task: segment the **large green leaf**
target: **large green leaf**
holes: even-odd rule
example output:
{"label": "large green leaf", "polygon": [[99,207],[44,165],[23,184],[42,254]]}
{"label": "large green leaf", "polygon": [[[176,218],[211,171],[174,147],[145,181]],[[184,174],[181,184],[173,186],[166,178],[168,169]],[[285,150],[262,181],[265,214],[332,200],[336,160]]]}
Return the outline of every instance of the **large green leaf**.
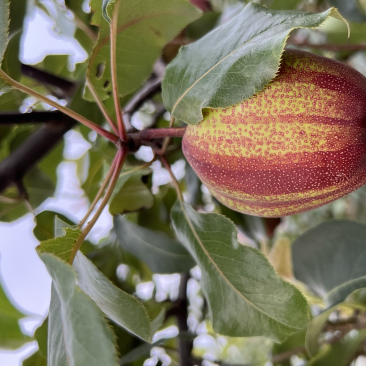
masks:
{"label": "large green leaf", "polygon": [[150,321],[147,311],[141,302],[136,298],[113,285],[108,278],[103,275],[82,253],[78,252],[74,262],[74,266],[78,275],[78,284],[81,289],[95,301],[98,306],[109,318],[122,327],[135,335],[150,343],[152,338],[152,333]]}
{"label": "large green leaf", "polygon": [[[121,97],[129,94],[138,89],[151,73],[155,61],[159,57],[164,46],[176,36],[185,26],[199,17],[201,12],[186,0],[172,0],[168,1],[154,0],[131,0],[122,1],[119,10],[117,44],[117,68],[119,92]],[[91,7],[94,12],[93,23],[101,27],[98,40],[90,59],[87,75],[95,87],[97,92],[103,100],[107,99],[112,89],[110,67],[110,24],[102,17],[102,0],[91,0]],[[115,0],[104,1],[109,18],[114,10]],[[88,99],[92,98],[88,90],[85,95]]]}
{"label": "large green leaf", "polygon": [[294,241],[292,248],[292,254],[295,277],[306,285],[310,290],[323,299],[327,307],[331,307],[342,302],[355,290],[366,286],[366,268],[365,264],[366,258],[366,225],[361,224],[349,221],[340,221],[336,220],[323,223],[308,231]]}
{"label": "large green leaf", "polygon": [[0,349],[4,348],[7,349],[15,349],[21,346],[25,343],[30,341],[31,339],[22,333],[19,326],[18,321],[25,316],[14,307],[7,297],[0,283]]}
{"label": "large green leaf", "polygon": [[[4,55],[8,42],[9,15],[9,1],[7,0],[1,0],[0,3],[0,66],[2,63]],[[1,77],[0,79],[0,92],[6,92],[10,90],[11,88]]]}
{"label": "large green leaf", "polygon": [[262,90],[276,75],[286,40],[292,29],[299,28],[312,28],[320,26],[329,16],[343,19],[337,11],[333,8],[323,13],[317,14],[295,11],[280,11],[270,10],[258,4],[251,3],[246,6],[244,10],[234,18],[214,30],[196,42],[183,47],[177,57],[167,67],[163,81],[163,100],[167,109],[173,116],[190,124],[198,124],[202,119],[202,109],[206,107],[218,108],[233,105],[251,97]]}
{"label": "large green leaf", "polygon": [[76,275],[70,266],[52,254],[41,253],[40,256],[53,280],[51,291],[51,302],[49,314],[48,331],[48,366],[55,366],[73,365],[84,366],[116,366],[117,353],[114,345],[115,341],[114,336],[109,326],[95,303],[76,286]]}
{"label": "large green leaf", "polygon": [[154,273],[168,273],[185,272],[192,268],[195,264],[192,258],[182,245],[161,232],[154,231],[137,225],[119,216],[114,217],[114,227],[116,231],[117,237],[122,247],[127,251],[133,254],[140,259],[145,262]]}
{"label": "large green leaf", "polygon": [[252,336],[265,336],[281,342],[290,335],[305,327],[309,318],[309,310],[305,298],[295,287],[279,277],[263,254],[257,250],[247,246],[241,246],[237,240],[237,231],[233,222],[223,216],[215,214],[200,214],[193,210],[191,205],[176,203],[172,210],[172,223],[178,237],[200,266],[202,274],[202,287],[207,299],[211,315],[213,328],[215,332],[225,335],[237,337]]}
{"label": "large green leaf", "polygon": [[366,339],[366,330],[364,329],[362,330],[356,331],[356,333],[350,333],[345,337],[338,342],[334,344],[325,346],[324,350],[319,353],[316,357],[307,364],[309,366],[345,366],[349,365],[355,355],[356,351],[360,348],[361,343]]}

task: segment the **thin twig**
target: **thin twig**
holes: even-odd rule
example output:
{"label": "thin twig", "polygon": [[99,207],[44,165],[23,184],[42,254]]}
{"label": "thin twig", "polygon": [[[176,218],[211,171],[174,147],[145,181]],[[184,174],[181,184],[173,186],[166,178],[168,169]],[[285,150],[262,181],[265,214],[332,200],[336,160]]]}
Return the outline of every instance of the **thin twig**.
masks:
{"label": "thin twig", "polygon": [[73,247],[69,262],[71,264],[72,264],[79,249],[92,228],[107,204],[112,194],[119,177],[122,168],[127,154],[127,149],[119,149],[116,155],[116,160],[114,172],[105,195],[101,203],[93,217],[88,223],[86,227],[85,227],[76,241]]}
{"label": "thin twig", "polygon": [[115,123],[109,113],[104,104],[99,97],[92,83],[87,79],[86,80],[86,85],[87,85],[97,104],[100,110],[103,114],[110,126],[117,136],[119,133]]}
{"label": "thin twig", "polygon": [[66,107],[61,105],[54,101],[26,86],[19,83],[13,79],[2,70],[0,68],[0,76],[9,84],[15,88],[20,90],[52,106],[67,115],[83,124],[87,126],[96,132],[110,140],[115,143],[117,143],[119,139],[116,135],[104,129],[98,125],[83,116],[72,110]]}
{"label": "thin twig", "polygon": [[[171,138],[170,137],[166,137],[164,141],[163,146],[161,149],[162,150],[157,151],[157,154],[160,155],[164,155],[169,144],[171,140]],[[175,120],[175,117],[171,116],[169,127],[172,128],[173,128]]]}
{"label": "thin twig", "polygon": [[118,0],[115,5],[113,13],[111,25],[110,30],[111,67],[112,85],[113,95],[115,106],[119,136],[124,143],[127,139],[122,113],[118,89],[117,66],[117,38],[118,24],[119,8],[122,1]]}
{"label": "thin twig", "polygon": [[80,228],[82,228],[87,220],[94,209],[100,198],[102,197],[103,193],[109,182],[115,169],[116,160],[113,160],[113,162],[96,196],[87,212],[83,218],[80,222],[78,226]]}

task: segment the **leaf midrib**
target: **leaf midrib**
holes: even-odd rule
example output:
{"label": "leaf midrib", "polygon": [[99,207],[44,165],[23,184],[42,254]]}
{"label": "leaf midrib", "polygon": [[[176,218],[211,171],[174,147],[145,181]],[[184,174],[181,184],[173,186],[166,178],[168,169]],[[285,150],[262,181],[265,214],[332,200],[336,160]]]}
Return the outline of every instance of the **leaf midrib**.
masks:
{"label": "leaf midrib", "polygon": [[249,300],[238,290],[234,287],[224,274],[213,260],[211,256],[204,246],[197,234],[195,229],[188,216],[182,203],[181,201],[180,204],[184,215],[189,226],[194,236],[202,249],[205,253],[208,258],[213,265],[221,276],[222,276],[232,289],[240,295],[247,303],[251,305],[260,312],[269,318],[289,328],[294,329],[302,329],[300,328],[294,327],[287,324],[274,318],[259,308]]}

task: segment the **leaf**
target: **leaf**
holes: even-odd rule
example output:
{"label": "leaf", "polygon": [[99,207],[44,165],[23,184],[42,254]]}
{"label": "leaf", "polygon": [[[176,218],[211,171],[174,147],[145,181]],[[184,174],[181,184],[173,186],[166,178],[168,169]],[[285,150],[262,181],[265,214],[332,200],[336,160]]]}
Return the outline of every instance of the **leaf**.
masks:
{"label": "leaf", "polygon": [[73,365],[84,366],[116,366],[117,353],[114,344],[115,340],[110,328],[96,304],[76,286],[76,276],[71,266],[65,263],[53,255],[42,253],[38,254],[46,266],[48,271],[52,278],[51,299],[48,328],[48,366],[55,366]]}
{"label": "leaf", "polygon": [[152,333],[150,321],[147,311],[143,305],[138,299],[114,286],[110,280],[101,273],[82,253],[78,252],[74,262],[74,266],[78,275],[78,285],[85,293],[91,297],[102,311],[113,321],[131,333],[147,342],[151,342],[152,337]]}
{"label": "leaf", "polygon": [[290,240],[286,237],[280,237],[273,245],[271,250],[269,254],[269,260],[278,274],[284,277],[291,278],[293,277],[293,272],[291,256],[291,244]]}
{"label": "leaf", "polygon": [[81,232],[82,231],[78,229],[66,228],[64,230],[64,236],[58,237],[41,242],[40,246],[37,248],[40,253],[51,253],[62,259],[66,262],[68,262],[70,258],[73,247],[75,243]]}
{"label": "leaf", "polygon": [[342,302],[355,290],[366,286],[366,268],[364,264],[366,260],[366,225],[361,224],[349,221],[334,220],[329,222],[322,223],[304,234],[295,240],[292,246],[292,255],[295,278],[303,283],[315,294],[322,298],[328,308],[333,306]]}
{"label": "leaf", "polygon": [[25,316],[14,307],[7,297],[0,283],[0,349],[14,349],[18,348],[24,344],[32,339],[24,335],[21,331],[19,326],[18,321]]}
{"label": "leaf", "polygon": [[[198,18],[201,12],[185,0],[172,0],[168,1],[152,0],[147,1],[135,0],[122,1],[119,10],[117,42],[117,69],[119,93],[121,97],[130,94],[139,88],[151,73],[154,63],[159,57],[164,46],[174,38],[185,26]],[[95,13],[92,23],[101,27],[98,40],[90,59],[87,75],[102,100],[107,99],[112,89],[110,71],[110,25],[102,16],[102,0],[91,0],[91,8]],[[104,1],[109,18],[114,8],[115,0]],[[90,91],[86,91],[85,98],[91,99]]]}
{"label": "leaf", "polygon": [[246,100],[262,90],[276,75],[286,40],[293,29],[298,28],[312,28],[320,26],[329,16],[342,19],[341,15],[333,8],[319,14],[295,11],[280,11],[270,10],[258,4],[250,3],[234,18],[214,30],[204,37],[192,44],[182,47],[177,57],[167,67],[162,85],[164,105],[171,114],[178,119],[190,124],[197,124],[203,119],[202,108],[223,108]]}
{"label": "leaf", "polygon": [[47,366],[47,358],[38,350],[32,355],[30,357],[23,361],[22,366]]}
{"label": "leaf", "polygon": [[44,211],[35,216],[36,224],[32,232],[39,241],[44,241],[49,239],[53,239],[54,237],[63,236],[64,232],[62,235],[55,235],[54,228],[56,215],[62,220],[70,225],[74,225],[74,223],[65,216],[59,213],[51,211]]}
{"label": "leaf", "polygon": [[146,263],[151,270],[155,273],[167,273],[186,272],[196,264],[190,255],[180,243],[170,238],[162,232],[153,231],[135,224],[118,215],[114,219],[114,227],[116,231],[117,237],[122,247],[127,251],[133,254]]}
{"label": "leaf", "polygon": [[35,337],[38,343],[39,350],[43,356],[47,357],[47,348],[48,328],[48,319],[47,317],[39,328],[38,327],[35,333]]}
{"label": "leaf", "polygon": [[[0,3],[0,66],[2,63],[5,51],[7,47],[8,41],[9,16],[9,1],[7,0],[2,0]],[[12,89],[11,88],[1,77],[0,80],[0,92],[7,92]]]}
{"label": "leaf", "polygon": [[215,214],[200,214],[196,212],[187,203],[181,204],[177,202],[172,210],[172,224],[178,238],[184,245],[196,261],[201,269],[202,277],[202,287],[207,299],[212,320],[213,330],[217,333],[234,337],[265,336],[279,342],[306,326],[309,316],[309,310],[305,298],[294,286],[282,280],[276,273],[263,254],[257,250],[250,247],[240,245],[237,240],[237,233],[235,225],[228,218]]}
{"label": "leaf", "polygon": [[145,208],[150,208],[153,204],[153,197],[151,192],[141,180],[141,174],[131,176],[118,192],[114,196],[111,201],[109,208],[109,212],[113,215],[121,214],[138,211]]}
{"label": "leaf", "polygon": [[327,321],[330,315],[335,309],[335,307],[326,310],[321,313],[315,317],[309,322],[306,333],[305,342],[305,346],[307,354],[311,357],[314,357],[318,351],[319,346],[318,345],[318,340],[325,322]]}
{"label": "leaf", "polygon": [[10,22],[9,31],[10,35],[11,35],[17,31],[21,30],[23,27],[23,23],[26,12],[26,10],[27,2],[23,0],[11,0],[10,3]]}
{"label": "leaf", "polygon": [[309,366],[345,366],[349,365],[355,355],[361,344],[366,338],[366,331],[365,329],[359,330],[355,333],[351,332],[338,342],[334,344],[325,346],[325,350],[307,364]]}

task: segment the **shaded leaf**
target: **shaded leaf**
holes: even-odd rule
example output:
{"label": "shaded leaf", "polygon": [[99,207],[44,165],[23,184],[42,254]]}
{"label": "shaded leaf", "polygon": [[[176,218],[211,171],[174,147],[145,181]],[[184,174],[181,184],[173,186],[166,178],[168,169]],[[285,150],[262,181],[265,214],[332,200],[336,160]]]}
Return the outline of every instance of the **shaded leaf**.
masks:
{"label": "shaded leaf", "polygon": [[62,259],[66,262],[68,262],[74,245],[81,232],[82,231],[78,229],[66,228],[64,230],[64,236],[57,237],[41,242],[39,247],[36,249],[41,253],[51,253]]}
{"label": "shaded leaf", "polygon": [[76,276],[71,266],[65,263],[53,255],[42,253],[39,256],[45,264],[49,273],[52,277],[51,300],[48,328],[48,366],[76,365],[81,366],[98,366],[102,365],[107,366],[116,366],[117,353],[114,345],[115,341],[114,336],[112,332],[95,303],[76,286]]}
{"label": "shaded leaf", "polygon": [[38,327],[35,333],[35,337],[38,343],[39,350],[43,356],[47,357],[47,349],[48,329],[48,319],[47,317],[39,328]]}
{"label": "shaded leaf", "polygon": [[136,298],[118,288],[93,265],[82,253],[78,252],[74,262],[74,266],[78,275],[78,284],[81,289],[94,300],[99,307],[109,318],[122,327],[135,335],[148,342],[151,342],[152,334],[150,320],[147,311],[141,302]]}
{"label": "shaded leaf", "polygon": [[214,332],[234,337],[255,336],[259,335],[269,337],[276,341],[282,341],[291,334],[300,330],[308,323],[309,311],[305,298],[294,286],[282,280],[276,273],[263,254],[257,250],[250,247],[240,245],[237,240],[237,233],[235,225],[228,219],[220,215],[214,214],[200,214],[194,211],[190,205],[177,202],[172,211],[172,219],[173,227],[178,237],[200,266],[202,275],[202,287],[207,299],[211,315]]}
{"label": "shaded leaf", "polygon": [[27,2],[23,0],[11,0],[10,3],[10,21],[9,32],[11,36],[14,32],[18,31],[23,28],[23,23],[26,12],[26,8]]}
{"label": "shaded leaf", "polygon": [[154,273],[168,273],[185,272],[192,268],[195,264],[192,258],[182,245],[161,232],[153,231],[135,224],[127,220],[120,216],[114,217],[114,227],[116,231],[118,240],[123,248],[145,262]]}
{"label": "shaded leaf", "polygon": [[203,118],[202,109],[210,107],[214,108],[227,107],[249,98],[264,88],[276,75],[286,40],[292,29],[299,28],[312,28],[320,26],[329,16],[342,19],[341,15],[333,8],[325,12],[317,14],[295,11],[280,11],[270,10],[258,4],[249,3],[240,14],[192,44],[182,47],[178,56],[167,67],[162,85],[164,105],[171,114],[178,119],[190,124],[198,124]]}
{"label": "shaded leaf", "polygon": [[316,357],[306,365],[313,366],[346,366],[350,364],[350,362],[363,341],[366,339],[366,330],[361,330],[355,332],[357,333],[350,333],[345,337],[338,342],[334,344],[330,345],[326,345],[324,350]]}
{"label": "shaded leaf", "polygon": [[150,208],[153,204],[153,196],[151,192],[146,185],[142,182],[141,178],[141,174],[137,175],[134,175],[127,180],[120,189],[117,193],[115,193],[110,203],[109,212],[113,215],[121,214],[131,212],[138,211],[145,208]]}
{"label": "shaded leaf", "polygon": [[318,351],[319,346],[318,345],[318,340],[325,322],[327,321],[330,315],[335,309],[334,307],[324,311],[315,317],[309,322],[306,333],[305,342],[305,346],[307,354],[311,357],[314,357]]}
{"label": "shaded leaf", "polygon": [[[161,53],[163,47],[177,35],[185,26],[199,17],[201,12],[185,0],[172,0],[168,1],[152,0],[148,1],[131,0],[122,1],[119,10],[117,44],[118,55],[117,66],[118,84],[120,97],[127,95],[138,89],[151,73],[154,63]],[[114,8],[115,1],[92,0],[90,4],[93,12],[94,10],[93,24],[100,26],[100,30],[98,40],[90,59],[87,75],[95,87],[97,92],[103,100],[107,99],[112,89],[110,71],[110,24],[102,17],[102,2],[106,7],[106,11],[110,18]],[[92,98],[88,90],[85,95],[88,100]]]}
{"label": "shaded leaf", "polygon": [[15,349],[21,346],[32,339],[24,335],[21,331],[18,322],[22,318],[26,316],[16,309],[7,297],[0,283],[0,349],[4,348],[7,349]]}
{"label": "shaded leaf", "polygon": [[[47,366],[47,358],[38,350],[31,356],[25,360],[23,361],[22,366]],[[62,366],[61,364],[60,366]]]}
{"label": "shaded leaf", "polygon": [[364,264],[366,260],[366,225],[348,221],[335,220],[323,223],[308,231],[295,240],[292,246],[292,255],[295,278],[302,282],[315,294],[322,297],[327,307],[331,307],[342,302],[355,290],[366,286],[366,268]]}
{"label": "shaded leaf", "polygon": [[[9,16],[9,2],[8,0],[4,0],[0,2],[0,66],[2,63],[4,55],[8,42],[8,38]],[[10,90],[11,88],[1,77],[0,79],[0,92],[6,92]]]}
{"label": "shaded leaf", "polygon": [[56,236],[63,236],[64,232],[62,235],[55,235],[55,217],[58,216],[62,220],[70,225],[75,224],[65,216],[59,213],[51,211],[44,211],[36,215],[35,221],[36,219],[36,225],[33,230],[33,233],[39,241],[44,241],[49,239],[53,239]]}

